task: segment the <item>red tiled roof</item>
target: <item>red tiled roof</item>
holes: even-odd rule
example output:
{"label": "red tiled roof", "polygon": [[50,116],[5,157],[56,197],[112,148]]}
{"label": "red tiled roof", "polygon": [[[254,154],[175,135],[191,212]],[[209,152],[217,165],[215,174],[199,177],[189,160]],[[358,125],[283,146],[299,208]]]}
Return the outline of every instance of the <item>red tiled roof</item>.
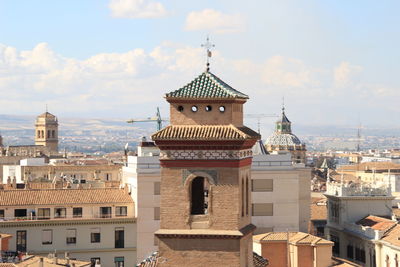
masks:
{"label": "red tiled roof", "polygon": [[362,226],[366,226],[370,227],[375,230],[378,230],[383,231],[388,230],[393,226],[397,223],[396,222],[389,219],[377,216],[371,215],[369,215],[355,223]]}

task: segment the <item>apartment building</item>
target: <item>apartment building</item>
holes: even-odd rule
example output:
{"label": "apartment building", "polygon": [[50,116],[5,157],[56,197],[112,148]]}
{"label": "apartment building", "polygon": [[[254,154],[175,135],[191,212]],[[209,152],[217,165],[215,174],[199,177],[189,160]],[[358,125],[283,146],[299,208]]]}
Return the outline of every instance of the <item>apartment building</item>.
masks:
{"label": "apartment building", "polygon": [[92,189],[30,189],[0,190],[0,232],[14,236],[9,243],[9,249],[36,255],[47,255],[56,251],[60,253],[69,252],[70,258],[85,261],[100,262],[102,266],[133,266],[136,262],[136,221],[133,201],[127,189],[113,188],[94,188]]}

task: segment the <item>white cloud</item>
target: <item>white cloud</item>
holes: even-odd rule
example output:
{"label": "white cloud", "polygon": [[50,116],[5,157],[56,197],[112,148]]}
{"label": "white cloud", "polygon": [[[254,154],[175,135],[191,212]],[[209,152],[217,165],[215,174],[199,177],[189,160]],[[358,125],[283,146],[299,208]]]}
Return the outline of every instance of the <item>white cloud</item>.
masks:
{"label": "white cloud", "polygon": [[339,87],[349,86],[352,81],[353,81],[357,74],[358,74],[362,71],[362,67],[361,66],[353,65],[348,62],[341,62],[341,64],[335,68],[334,69],[334,77],[335,85]]}
{"label": "white cloud", "polygon": [[[40,43],[30,50],[22,51],[10,46],[0,45],[0,114],[16,114],[41,112],[47,102],[51,111],[58,115],[79,116],[92,116],[143,117],[153,114],[156,106],[166,107],[166,103],[162,98],[165,93],[183,86],[204,70],[205,64],[204,49],[168,42],[164,42],[150,51],[138,48],[122,53],[101,53],[82,60],[65,57],[52,50],[46,43]],[[274,113],[278,111],[281,97],[285,95],[289,113],[307,113],[304,118],[313,118],[312,110],[320,110],[322,119],[347,118],[350,110],[364,108],[366,113],[370,110],[383,112],[397,103],[400,93],[396,85],[380,84],[369,84],[353,78],[362,68],[351,63],[341,64],[337,67],[317,68],[299,59],[281,56],[276,56],[258,61],[247,59],[233,60],[225,57],[215,50],[212,57],[211,70],[222,79],[235,88],[250,95],[251,99],[246,106],[246,113]],[[338,81],[352,81],[342,87],[337,87]],[[335,108],[335,115],[326,114]]]}
{"label": "white cloud", "polygon": [[244,31],[245,27],[245,20],[243,16],[238,14],[225,14],[215,10],[211,9],[205,9],[201,11],[194,11],[189,13],[186,19],[185,29],[188,31],[195,31],[202,30],[211,32],[216,33],[227,33],[240,32]]}
{"label": "white cloud", "polygon": [[319,81],[316,75],[318,75],[319,71],[310,67],[305,65],[302,61],[297,59],[280,56],[274,56],[269,59],[266,62],[263,67],[262,76],[263,81],[268,85],[278,87],[283,87],[304,88],[319,85]]}
{"label": "white cloud", "polygon": [[110,0],[109,7],[111,11],[112,16],[118,18],[155,18],[165,16],[167,12],[164,7],[160,2],[154,2],[150,0]]}

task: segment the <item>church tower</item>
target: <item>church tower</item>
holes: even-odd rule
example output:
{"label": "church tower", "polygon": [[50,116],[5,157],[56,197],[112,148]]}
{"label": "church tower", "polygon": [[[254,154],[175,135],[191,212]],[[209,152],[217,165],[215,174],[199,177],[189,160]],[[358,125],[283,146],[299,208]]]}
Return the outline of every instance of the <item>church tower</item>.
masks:
{"label": "church tower", "polygon": [[44,146],[51,152],[58,152],[58,122],[57,117],[50,113],[46,111],[46,112],[38,116],[36,120],[35,127],[35,145],[39,145]]}
{"label": "church tower", "polygon": [[152,138],[160,149],[161,179],[161,189],[160,228],[156,233],[159,243],[159,255],[158,266],[234,266],[253,267],[252,234],[256,227],[251,222],[251,178],[250,169],[252,161],[252,147],[261,136],[243,125],[243,106],[249,97],[236,90],[207,70],[191,82],[178,90],[166,94],[166,99],[170,105],[170,125],[155,133]]}
{"label": "church tower", "polygon": [[266,143],[266,148],[268,152],[279,151],[289,151],[292,155],[292,161],[295,163],[305,163],[306,159],[306,147],[295,134],[292,133],[291,124],[290,120],[286,116],[284,107],[282,107],[282,111],[281,118],[276,122],[275,131],[272,135],[267,138]]}

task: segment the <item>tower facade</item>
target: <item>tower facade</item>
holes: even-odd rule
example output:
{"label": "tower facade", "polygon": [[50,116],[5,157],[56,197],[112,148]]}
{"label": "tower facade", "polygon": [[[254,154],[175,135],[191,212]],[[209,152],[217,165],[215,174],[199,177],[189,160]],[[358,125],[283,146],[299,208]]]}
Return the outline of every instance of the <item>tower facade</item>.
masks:
{"label": "tower facade", "polygon": [[275,132],[266,140],[266,148],[268,152],[279,151],[289,151],[292,155],[292,162],[297,163],[305,163],[306,157],[306,147],[304,143],[302,143],[298,137],[292,133],[291,124],[290,120],[287,117],[285,113],[285,109],[283,106],[281,118],[276,122]]}
{"label": "tower facade", "polygon": [[161,179],[160,228],[156,233],[159,243],[159,255],[158,266],[253,266],[252,237],[255,226],[251,224],[251,183],[250,170],[252,159],[252,147],[260,137],[257,133],[243,125],[243,106],[249,97],[234,89],[207,70],[186,86],[165,95],[170,105],[170,125],[155,133],[152,137],[160,149]]}
{"label": "tower facade", "polygon": [[38,116],[36,120],[35,127],[35,145],[39,145],[44,146],[51,152],[58,152],[58,121],[57,117],[50,113],[46,111],[46,112]]}

